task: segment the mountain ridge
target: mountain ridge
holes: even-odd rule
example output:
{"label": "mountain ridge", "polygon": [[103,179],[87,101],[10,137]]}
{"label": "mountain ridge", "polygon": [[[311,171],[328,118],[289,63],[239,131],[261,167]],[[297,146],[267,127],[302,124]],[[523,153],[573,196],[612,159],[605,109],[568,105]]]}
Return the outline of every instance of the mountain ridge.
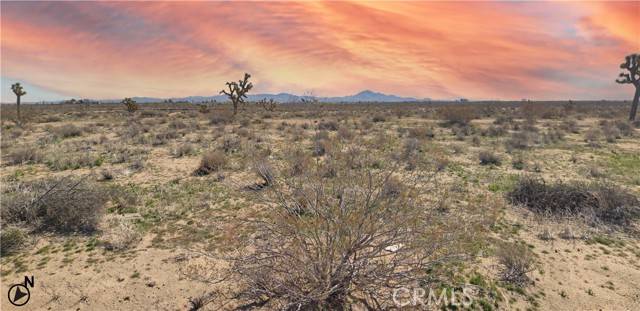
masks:
{"label": "mountain ridge", "polygon": [[[345,103],[368,102],[410,102],[419,101],[421,100],[413,97],[403,97],[391,94],[386,94],[369,90],[364,90],[353,95],[329,97],[303,96],[283,92],[275,94],[266,93],[258,94],[253,94],[247,95],[247,101],[252,102],[264,99],[268,100],[272,99],[277,102],[282,103],[291,103],[307,101]],[[217,102],[229,102],[227,95],[215,95],[213,96],[192,96],[168,98],[140,97],[131,98],[140,103],[165,102],[170,100],[173,102],[189,102],[194,103]],[[102,102],[116,102],[119,100],[106,100]]]}

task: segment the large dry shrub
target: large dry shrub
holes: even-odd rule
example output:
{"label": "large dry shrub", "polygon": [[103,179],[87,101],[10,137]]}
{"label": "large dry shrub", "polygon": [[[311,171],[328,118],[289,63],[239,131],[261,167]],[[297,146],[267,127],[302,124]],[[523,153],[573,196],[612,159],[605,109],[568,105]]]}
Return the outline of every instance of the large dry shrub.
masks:
{"label": "large dry shrub", "polygon": [[52,178],[15,184],[7,187],[3,196],[1,212],[3,222],[15,224],[25,224],[39,230],[67,233],[77,232],[90,233],[96,230],[101,217],[104,213],[104,206],[108,198],[104,190],[98,185],[89,181],[85,178],[67,177],[69,178]]}
{"label": "large dry shrub", "polygon": [[202,156],[200,164],[193,174],[197,176],[202,176],[207,175],[211,173],[219,171],[224,168],[227,164],[227,158],[225,154],[219,151],[209,151]]}
{"label": "large dry shrub", "polygon": [[592,224],[602,223],[612,225],[626,226],[633,220],[640,217],[640,200],[634,195],[612,184],[600,183],[593,184],[560,182],[548,183],[542,179],[525,176],[519,180],[514,189],[506,195],[513,204],[521,204],[536,213],[555,217],[582,218]]}
{"label": "large dry shrub", "polygon": [[[327,177],[321,161],[299,176],[275,179],[272,185],[260,193],[261,215],[246,220],[243,227],[253,232],[231,242],[238,243],[237,254],[231,258],[232,275],[237,278],[238,297],[250,305],[262,305],[269,308],[287,310],[334,310],[349,309],[351,305],[364,305],[371,310],[392,307],[391,294],[394,288],[428,281],[428,268],[436,264],[463,258],[473,253],[484,229],[486,210],[471,217],[460,210],[439,211],[437,204],[428,199],[434,190],[433,175],[396,176],[397,167],[389,164],[383,169],[372,169],[367,166],[354,168],[344,163],[339,163],[333,175]],[[475,210],[466,206],[465,211]]]}

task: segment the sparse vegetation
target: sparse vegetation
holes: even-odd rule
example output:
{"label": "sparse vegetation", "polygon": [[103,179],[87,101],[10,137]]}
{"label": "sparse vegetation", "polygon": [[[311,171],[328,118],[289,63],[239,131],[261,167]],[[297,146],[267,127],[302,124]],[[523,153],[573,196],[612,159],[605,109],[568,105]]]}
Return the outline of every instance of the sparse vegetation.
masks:
{"label": "sparse vegetation", "polygon": [[[266,308],[305,307],[381,309],[390,305],[391,284],[409,284],[419,278],[424,287],[457,288],[472,270],[474,286],[479,286],[474,306],[506,308],[516,302],[500,300],[497,287],[506,289],[510,299],[536,308],[548,306],[541,292],[550,283],[536,274],[565,275],[552,263],[572,257],[579,268],[583,258],[600,269],[583,273],[619,273],[619,265],[608,261],[613,254],[633,267],[636,257],[634,231],[638,222],[637,129],[627,121],[623,102],[573,103],[569,110],[565,102],[514,104],[499,103],[367,104],[279,104],[277,114],[258,105],[246,105],[244,114],[233,118],[228,106],[207,104],[208,112],[191,103],[147,104],[133,115],[126,112],[119,103],[95,105],[23,105],[23,118],[37,110],[37,121],[18,126],[6,115],[2,133],[2,241],[25,241],[11,251],[2,250],[3,275],[34,268],[50,271],[59,265],[103,275],[116,257],[128,258],[123,264],[131,270],[117,279],[121,283],[133,274],[144,288],[157,281],[158,269],[193,269],[184,276],[219,277],[206,283],[193,282],[192,300],[198,308],[224,309],[225,303]],[[84,175],[82,191],[67,193],[70,184],[30,207],[52,182],[61,179],[77,180]],[[140,262],[151,262],[143,256],[157,251],[167,255],[146,268]],[[442,120],[449,105],[465,116]],[[592,140],[601,148],[593,148],[584,140],[593,130],[601,134]],[[502,209],[501,196],[523,209]],[[216,257],[215,269],[199,265],[209,256]],[[377,237],[361,245],[352,242],[370,235]],[[415,255],[425,259],[420,265],[408,264]],[[342,262],[339,258],[350,251],[357,255]],[[566,285],[567,298],[580,295]],[[18,259],[23,251],[34,255],[32,259]],[[332,282],[347,290],[327,290]],[[480,253],[484,260],[467,260]],[[526,185],[526,177],[538,182]],[[563,181],[544,182],[555,177]]]}

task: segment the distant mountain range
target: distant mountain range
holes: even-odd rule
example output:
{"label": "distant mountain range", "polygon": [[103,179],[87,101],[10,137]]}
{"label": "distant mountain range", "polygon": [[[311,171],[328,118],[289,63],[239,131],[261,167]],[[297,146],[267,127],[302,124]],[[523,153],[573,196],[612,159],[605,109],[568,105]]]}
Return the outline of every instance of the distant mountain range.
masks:
{"label": "distant mountain range", "polygon": [[[277,102],[282,103],[287,103],[307,101],[329,102],[336,103],[374,102],[409,102],[420,101],[412,97],[403,97],[375,92],[369,90],[365,90],[354,95],[338,97],[326,97],[300,96],[287,93],[271,94],[256,94],[248,95],[248,100],[253,102],[265,99],[272,99]],[[225,102],[229,99],[224,95],[217,95],[215,96],[191,96],[179,98],[169,98],[174,102],[189,102],[193,103],[214,102]],[[132,97],[136,102],[143,103],[163,102],[170,99],[146,97]],[[102,102],[116,102],[120,100],[102,100]]]}

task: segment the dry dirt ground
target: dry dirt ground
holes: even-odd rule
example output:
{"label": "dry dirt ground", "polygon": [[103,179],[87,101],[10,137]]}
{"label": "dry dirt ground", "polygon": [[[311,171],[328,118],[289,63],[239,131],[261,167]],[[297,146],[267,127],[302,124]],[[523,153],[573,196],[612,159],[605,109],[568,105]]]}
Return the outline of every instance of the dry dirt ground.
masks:
{"label": "dry dirt ground", "polygon": [[[472,110],[469,125],[442,125],[452,115],[426,105],[355,105],[347,109],[335,104],[317,108],[279,106],[273,113],[252,106],[231,121],[227,106],[205,111],[190,105],[176,106],[184,110],[166,110],[166,106],[142,105],[141,110],[130,114],[118,106],[99,107],[40,107],[27,110],[29,120],[18,127],[7,112],[13,107],[3,107],[1,180],[4,189],[16,183],[61,176],[84,176],[119,196],[108,203],[97,231],[92,234],[37,232],[25,225],[3,223],[3,230],[14,225],[28,232],[28,238],[17,251],[1,256],[2,310],[189,310],[190,300],[221,288],[234,289],[235,283],[208,283],[206,277],[222,272],[226,262],[206,256],[210,253],[224,254],[226,239],[242,235],[234,231],[233,222],[250,216],[254,207],[245,187],[258,180],[251,167],[255,158],[266,158],[279,168],[297,148],[311,156],[319,133],[327,136],[328,149],[353,145],[375,154],[372,146],[402,152],[410,138],[418,141],[421,159],[440,172],[443,183],[463,194],[489,198],[500,212],[487,237],[488,241],[508,241],[527,244],[535,258],[535,268],[528,274],[532,282],[520,288],[500,281],[501,266],[493,253],[494,242],[489,242],[476,258],[467,261],[452,278],[482,288],[486,294],[472,308],[488,310],[640,310],[640,241],[637,220],[626,230],[590,226],[574,219],[560,219],[536,215],[523,207],[513,206],[505,198],[520,176],[531,175],[551,181],[607,182],[636,195],[640,195],[640,130],[631,126],[629,134],[609,129],[616,120],[623,120],[618,107],[559,110],[559,116],[543,116],[541,105],[535,118],[528,109],[515,105]],[[36,278],[27,307],[12,307],[7,298],[7,287],[32,275]],[[193,176],[203,154],[210,150],[221,150],[229,161],[219,172],[203,176]],[[240,303],[229,297],[219,297],[202,309],[236,309]],[[515,134],[527,131],[536,135],[525,147],[508,147]],[[500,164],[480,165],[479,154],[485,150],[498,156]],[[109,249],[109,243],[122,243],[120,250]],[[496,121],[498,116],[510,116],[514,120]],[[451,199],[446,204],[460,204],[464,200]]]}

